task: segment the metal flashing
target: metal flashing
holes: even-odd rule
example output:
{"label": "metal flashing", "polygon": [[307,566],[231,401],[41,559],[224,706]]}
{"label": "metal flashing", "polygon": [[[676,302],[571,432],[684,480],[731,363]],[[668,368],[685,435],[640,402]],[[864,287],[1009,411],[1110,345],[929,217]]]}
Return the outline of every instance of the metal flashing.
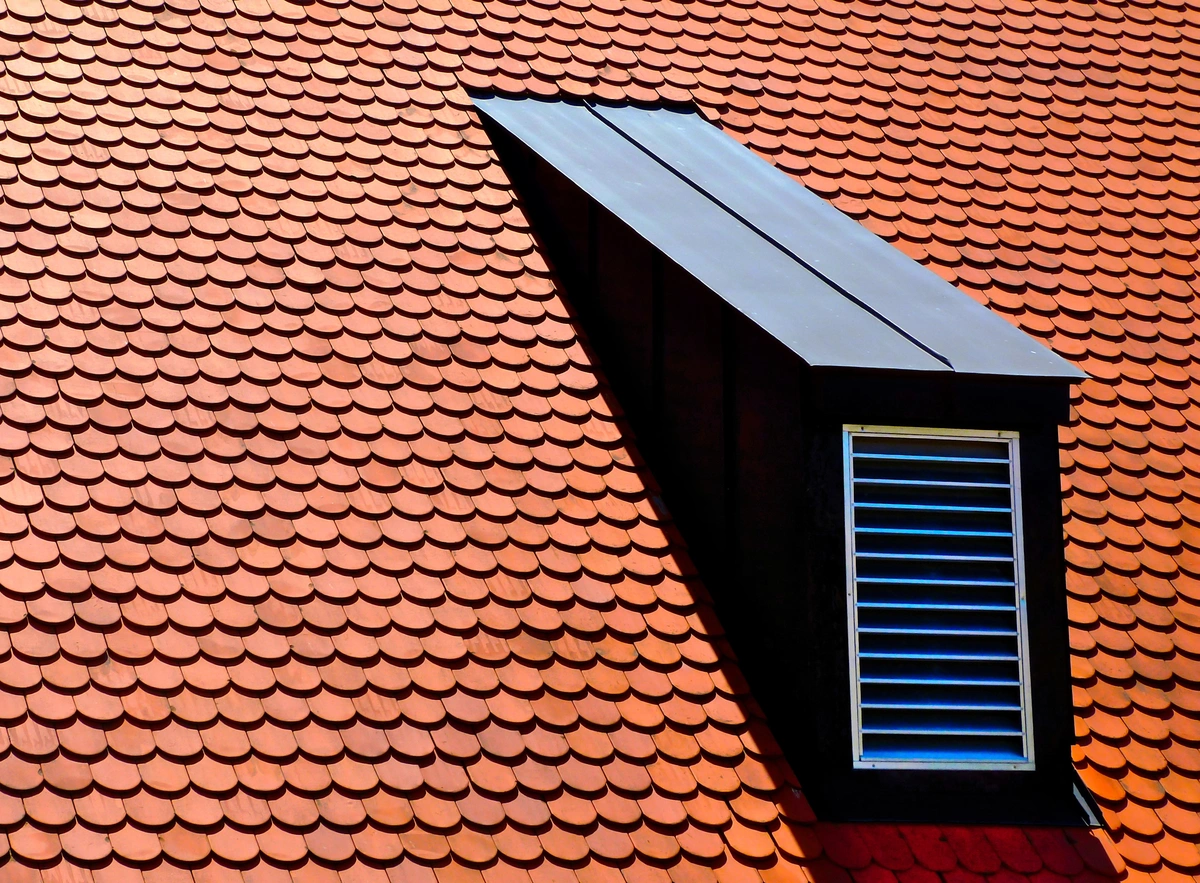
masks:
{"label": "metal flashing", "polygon": [[491,97],[474,99],[480,110],[678,265],[813,366],[935,371],[949,370],[945,364],[871,314],[854,305],[824,281],[727,212],[706,195],[683,181],[581,104]]}
{"label": "metal flashing", "polygon": [[700,117],[686,110],[492,97],[475,97],[477,108],[689,273],[813,366],[929,371],[1066,380],[1080,380],[1086,375],[854,221]]}

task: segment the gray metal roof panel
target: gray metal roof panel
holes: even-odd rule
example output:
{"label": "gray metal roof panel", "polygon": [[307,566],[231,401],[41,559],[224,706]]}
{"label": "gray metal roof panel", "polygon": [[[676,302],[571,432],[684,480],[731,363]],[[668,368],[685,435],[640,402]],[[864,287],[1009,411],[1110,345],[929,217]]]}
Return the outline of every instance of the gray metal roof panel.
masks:
{"label": "gray metal roof panel", "polygon": [[875,235],[695,113],[680,110],[596,105],[591,109],[643,149],[839,289],[947,361],[956,372],[986,375],[1039,377],[1078,380],[1086,374]]}
{"label": "gray metal roof panel", "polygon": [[813,366],[945,371],[949,368],[884,322],[851,302],[827,283],[665,167],[580,104],[489,97],[474,99],[480,110],[689,273]]}

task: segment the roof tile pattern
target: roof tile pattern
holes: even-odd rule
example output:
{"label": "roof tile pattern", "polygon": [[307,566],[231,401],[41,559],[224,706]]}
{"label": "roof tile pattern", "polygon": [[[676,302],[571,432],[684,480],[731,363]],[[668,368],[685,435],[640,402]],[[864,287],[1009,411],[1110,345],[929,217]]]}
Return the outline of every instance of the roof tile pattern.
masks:
{"label": "roof tile pattern", "polygon": [[[217,883],[234,871],[250,883],[561,883],[792,883],[915,883],[1190,876],[1200,868],[1199,513],[1193,349],[1200,50],[1196,5],[940,0],[745,2],[358,0],[296,4],[280,0],[4,0],[0,10],[0,755],[0,874],[11,881]],[[824,197],[1089,370],[1062,445],[1081,771],[1105,807],[1113,839],[1080,832],[816,824],[738,673],[711,609],[471,109],[464,88],[637,100],[688,100]]]}

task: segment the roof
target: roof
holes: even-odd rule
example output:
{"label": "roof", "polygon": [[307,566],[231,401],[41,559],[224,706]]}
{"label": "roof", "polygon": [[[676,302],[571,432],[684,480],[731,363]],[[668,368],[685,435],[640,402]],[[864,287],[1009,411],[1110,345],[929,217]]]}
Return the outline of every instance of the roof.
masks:
{"label": "roof", "polygon": [[[1200,864],[1197,503],[1194,360],[1199,44],[1194,3],[1021,2],[584,2],[153,0],[75,5],[57,0],[8,0],[0,14],[0,410],[1,706],[0,821],[9,856],[0,875],[10,881],[358,881],[780,881],[998,881],[1193,876]],[[1087,371],[1061,442],[1080,771],[1102,804],[1110,833],[821,824],[812,820],[737,669],[605,386],[489,146],[464,89],[647,102],[688,100],[805,186]]]}
{"label": "roof", "polygon": [[723,299],[814,367],[928,371],[1078,381],[1086,375],[888,244],[690,110],[483,96],[473,101],[482,112]]}

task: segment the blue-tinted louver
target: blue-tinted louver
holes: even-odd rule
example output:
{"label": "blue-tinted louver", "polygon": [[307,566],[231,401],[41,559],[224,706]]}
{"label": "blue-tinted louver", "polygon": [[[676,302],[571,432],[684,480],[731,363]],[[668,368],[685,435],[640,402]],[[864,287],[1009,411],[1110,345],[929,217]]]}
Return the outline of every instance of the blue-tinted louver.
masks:
{"label": "blue-tinted louver", "polygon": [[1022,659],[1024,622],[1020,596],[1012,440],[850,432],[849,501],[852,514],[853,604],[858,703],[859,763],[1020,764],[1031,761],[1027,686]]}

